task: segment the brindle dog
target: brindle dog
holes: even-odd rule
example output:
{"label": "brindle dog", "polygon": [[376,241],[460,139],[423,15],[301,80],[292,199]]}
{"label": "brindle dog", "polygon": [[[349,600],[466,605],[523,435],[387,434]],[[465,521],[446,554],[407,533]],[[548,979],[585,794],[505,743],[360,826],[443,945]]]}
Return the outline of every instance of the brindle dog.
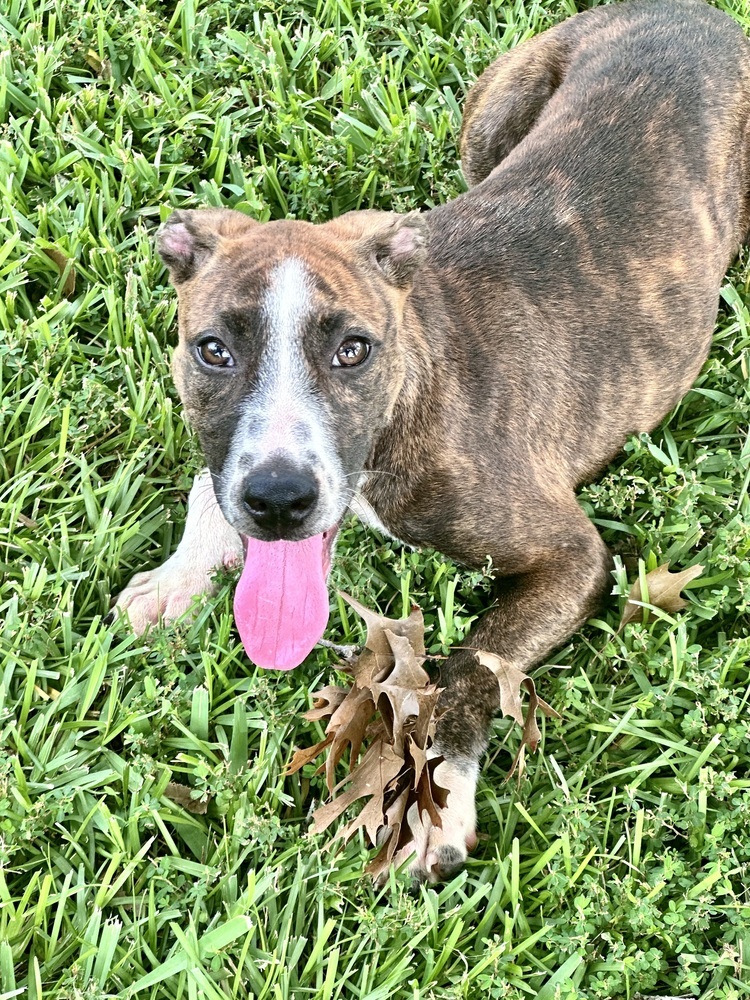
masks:
{"label": "brindle dog", "polygon": [[[178,291],[180,340],[174,359],[175,377],[187,415],[200,436],[210,471],[193,491],[184,541],[167,565],[136,578],[118,600],[136,627],[183,612],[193,594],[208,590],[214,566],[242,558],[242,538],[299,540],[323,532],[329,543],[357,485],[357,508],[374,513],[387,531],[413,545],[431,545],[469,567],[491,558],[497,580],[494,602],[467,640],[526,671],[566,640],[592,613],[608,587],[611,559],[601,539],[576,502],[576,488],[601,470],[632,433],[651,430],[688,390],[709,351],[722,278],[750,228],[750,46],[736,23],[699,0],[640,0],[581,13],[499,58],[468,96],[460,151],[470,191],[420,216],[357,211],[320,226],[294,221],[259,224],[234,211],[175,211],[160,234],[159,249]],[[460,649],[443,664],[437,749],[444,757],[438,779],[450,789],[442,827],[426,831],[412,867],[419,878],[443,879],[462,864],[475,835],[474,787],[498,695],[497,682],[470,649]],[[268,477],[282,480],[280,491],[268,493]]]}

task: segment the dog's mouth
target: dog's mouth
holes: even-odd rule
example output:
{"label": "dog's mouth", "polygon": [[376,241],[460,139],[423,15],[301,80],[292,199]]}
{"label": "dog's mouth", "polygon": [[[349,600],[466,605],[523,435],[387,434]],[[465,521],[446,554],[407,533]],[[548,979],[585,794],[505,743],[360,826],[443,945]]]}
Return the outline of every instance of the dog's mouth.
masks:
{"label": "dog's mouth", "polygon": [[328,621],[329,609],[327,578],[330,571],[334,543],[339,528],[338,524],[326,531],[301,541],[280,540],[267,543],[244,535],[245,565],[235,592],[234,605],[235,620],[244,647],[251,660],[260,667],[288,670],[300,665],[322,636]]}

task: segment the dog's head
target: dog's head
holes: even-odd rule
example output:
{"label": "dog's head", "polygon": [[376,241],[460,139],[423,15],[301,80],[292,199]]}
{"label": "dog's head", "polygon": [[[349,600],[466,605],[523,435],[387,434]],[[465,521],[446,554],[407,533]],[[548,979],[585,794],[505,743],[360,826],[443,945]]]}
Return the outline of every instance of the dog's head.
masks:
{"label": "dog's head", "polygon": [[405,302],[415,273],[426,255],[427,227],[423,217],[366,211],[350,213],[322,226],[288,220],[261,224],[234,210],[175,211],[159,233],[158,248],[178,291],[180,336],[173,367],[176,384],[188,416],[201,441],[224,516],[243,535],[264,541],[304,539],[335,527],[343,516],[377,437],[389,421],[410,364],[409,347],[399,335]]}

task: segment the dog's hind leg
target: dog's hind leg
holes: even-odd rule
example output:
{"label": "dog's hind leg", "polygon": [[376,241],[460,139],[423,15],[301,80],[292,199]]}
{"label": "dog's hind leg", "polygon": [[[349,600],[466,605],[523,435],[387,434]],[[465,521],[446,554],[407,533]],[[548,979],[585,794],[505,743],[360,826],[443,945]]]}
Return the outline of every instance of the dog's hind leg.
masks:
{"label": "dog's hind leg", "polygon": [[568,60],[568,45],[561,39],[560,26],[549,30],[501,56],[485,71],[468,94],[465,105],[460,141],[462,170],[470,186],[478,184],[503,160],[531,129],[562,80]]}
{"label": "dog's hind leg", "polygon": [[440,716],[433,750],[445,758],[434,773],[437,782],[450,790],[442,815],[442,826],[423,830],[410,849],[417,852],[410,871],[420,881],[440,882],[456,872],[462,865],[475,839],[473,800],[480,758],[486,748],[492,719],[500,707],[500,689],[495,675],[478,661],[473,650],[486,650],[524,672],[562,644],[596,609],[607,587],[612,558],[597,531],[571,497],[570,504],[559,510],[540,510],[538,519],[530,503],[527,522],[538,527],[526,532],[529,565],[513,576],[499,580],[494,605],[467,638],[462,649],[452,653],[442,668],[440,683],[444,690],[437,710]]}
{"label": "dog's hind leg", "polygon": [[205,470],[195,478],[188,500],[188,511],[183,537],[172,556],[155,569],[135,575],[120,594],[110,614],[114,617],[126,612],[134,631],[140,635],[149,625],[177,619],[189,609],[195,596],[215,593],[216,586],[212,578],[217,569],[242,565],[244,555],[240,536],[223,517],[216,499],[210,474]]}

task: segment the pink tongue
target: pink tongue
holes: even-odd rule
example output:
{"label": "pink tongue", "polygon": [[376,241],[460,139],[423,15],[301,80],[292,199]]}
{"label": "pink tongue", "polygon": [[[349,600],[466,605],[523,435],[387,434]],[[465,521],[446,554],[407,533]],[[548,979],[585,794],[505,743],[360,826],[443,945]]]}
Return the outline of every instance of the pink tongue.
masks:
{"label": "pink tongue", "polygon": [[237,586],[234,601],[234,614],[241,640],[250,659],[260,667],[287,670],[299,666],[323,634],[329,617],[329,605],[324,566],[324,536],[320,534],[302,541],[292,542],[287,541],[263,542],[248,537],[244,569]]}

